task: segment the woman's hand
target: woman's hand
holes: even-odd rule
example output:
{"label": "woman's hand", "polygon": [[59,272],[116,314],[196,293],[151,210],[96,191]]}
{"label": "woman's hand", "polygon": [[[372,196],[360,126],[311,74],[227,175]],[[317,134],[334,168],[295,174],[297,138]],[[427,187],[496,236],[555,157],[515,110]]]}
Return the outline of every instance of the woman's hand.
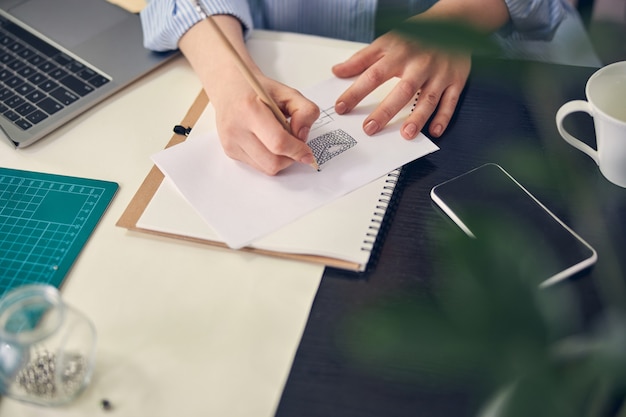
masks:
{"label": "woman's hand", "polygon": [[240,75],[236,74],[223,88],[214,90],[212,102],[215,109],[218,134],[225,153],[230,157],[245,163],[269,175],[275,175],[295,162],[311,165],[315,162],[311,149],[306,143],[311,125],[319,116],[319,110],[316,105],[301,95],[298,91],[259,74],[257,77],[268,93],[275,101],[286,117],[290,117],[291,133],[286,130],[273,114],[270,109],[258,96]]}
{"label": "woman's hand", "polygon": [[375,134],[385,127],[390,120],[419,93],[419,98],[414,109],[401,126],[401,135],[407,139],[414,139],[425,125],[430,116],[434,114],[429,131],[432,136],[439,137],[447,127],[456,107],[470,71],[471,63],[471,54],[450,53],[435,49],[422,47],[417,41],[389,32],[355,54],[346,61],[333,67],[333,74],[344,79],[358,75],[357,80],[336,100],[335,111],[340,114],[349,112],[364,98],[378,87],[393,77],[398,77],[399,81],[392,90],[365,120],[362,127],[367,135]]}
{"label": "woman's hand", "polygon": [[240,70],[229,48],[225,47],[214,28],[206,21],[200,21],[182,36],[179,42],[180,49],[187,58],[198,75],[209,98],[215,109],[218,134],[225,153],[230,157],[245,163],[269,175],[275,175],[295,162],[303,163],[309,165],[315,162],[313,154],[306,142],[310,128],[319,115],[318,107],[295,90],[265,76],[254,62],[246,48],[244,41],[240,22],[234,17],[227,15],[213,16],[213,20],[220,28],[250,70],[287,118],[290,118],[290,133],[286,130],[250,85]]}

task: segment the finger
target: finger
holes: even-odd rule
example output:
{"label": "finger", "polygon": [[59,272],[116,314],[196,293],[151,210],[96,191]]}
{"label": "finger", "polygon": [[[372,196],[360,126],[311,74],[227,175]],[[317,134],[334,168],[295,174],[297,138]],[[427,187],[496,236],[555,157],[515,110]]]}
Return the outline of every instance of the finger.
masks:
{"label": "finger", "polygon": [[332,71],[334,75],[340,78],[349,78],[358,75],[362,73],[379,59],[380,55],[377,48],[375,48],[371,45],[368,45],[354,54],[344,62],[337,64],[332,67]]}
{"label": "finger", "polygon": [[239,135],[238,142],[231,142],[223,141],[222,145],[226,154],[231,158],[249,165],[255,169],[268,175],[275,175],[294,163],[294,159],[281,155],[277,155],[273,153],[254,135],[251,133],[247,135]]}
{"label": "finger", "polygon": [[285,105],[286,111],[291,116],[290,124],[293,135],[303,142],[306,142],[312,125],[319,117],[320,111],[318,106],[298,93],[298,95],[289,100]]}
{"label": "finger", "polygon": [[259,113],[259,117],[250,119],[249,129],[242,130],[238,129],[220,132],[220,137],[224,151],[230,158],[243,162],[268,175],[274,175],[291,165],[295,161],[311,164],[315,161],[310,147],[287,132],[268,107],[263,107]]}
{"label": "finger", "polygon": [[340,95],[335,104],[335,111],[339,114],[344,114],[349,112],[368,95],[378,87],[387,81],[392,77],[391,72],[387,70],[384,66],[375,64],[370,67],[358,77],[354,83],[344,92]]}
{"label": "finger", "polygon": [[388,124],[391,119],[413,99],[418,89],[416,82],[401,79],[394,87],[391,91],[368,117],[363,121],[363,128],[366,134],[371,135],[375,134]]}
{"label": "finger", "polygon": [[435,114],[430,124],[429,131],[432,136],[436,137],[440,137],[447,128],[458,104],[460,98],[461,90],[454,86],[452,86],[445,90]]}
{"label": "finger", "polygon": [[273,155],[283,156],[297,162],[309,165],[313,164],[315,161],[312,150],[304,141],[300,140],[294,136],[289,134],[283,130],[283,134],[270,137],[269,140],[264,140],[263,143]]}
{"label": "finger", "polygon": [[269,173],[273,175],[285,168],[283,161],[274,157],[285,157],[293,161],[310,165],[314,163],[315,159],[311,149],[304,141],[300,140],[284,129],[280,123],[276,120],[270,110],[266,108],[266,114],[261,124],[253,129],[257,134],[258,139],[265,149],[258,146],[251,146],[245,150],[261,167],[263,172]]}
{"label": "finger", "polygon": [[276,155],[271,152],[258,140],[255,140],[250,142],[242,152],[243,158],[242,162],[246,163],[261,172],[267,175],[272,176],[276,175],[283,170],[292,165],[295,161],[288,157],[280,155]]}
{"label": "finger", "polygon": [[[262,161],[266,158],[270,157],[269,152],[259,141],[252,131],[242,130],[220,131],[219,137],[224,153],[230,158],[249,165],[259,171],[266,172],[258,161]],[[263,156],[263,153],[267,153],[269,156]]]}
{"label": "finger", "polygon": [[429,86],[422,87],[422,89],[414,108],[401,128],[401,135],[406,139],[414,139],[423,128],[439,104],[442,93],[440,88]]}

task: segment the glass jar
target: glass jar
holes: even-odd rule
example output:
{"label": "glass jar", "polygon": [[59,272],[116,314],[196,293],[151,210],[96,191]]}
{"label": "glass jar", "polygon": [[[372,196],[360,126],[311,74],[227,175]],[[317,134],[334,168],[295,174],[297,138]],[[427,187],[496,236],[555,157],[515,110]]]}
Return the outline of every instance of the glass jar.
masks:
{"label": "glass jar", "polygon": [[48,285],[26,285],[8,292],[0,301],[0,392],[4,395],[22,401],[43,405],[58,405],[67,403],[77,396],[88,384],[92,374],[95,356],[96,336],[95,327],[83,314],[64,303],[57,289]]}

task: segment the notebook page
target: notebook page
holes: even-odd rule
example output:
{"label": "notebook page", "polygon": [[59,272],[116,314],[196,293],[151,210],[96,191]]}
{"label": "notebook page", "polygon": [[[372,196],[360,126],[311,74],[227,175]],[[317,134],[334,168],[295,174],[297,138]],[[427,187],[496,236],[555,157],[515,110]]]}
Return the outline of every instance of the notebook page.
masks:
{"label": "notebook page", "polygon": [[[381,192],[398,174],[394,172],[390,178],[386,175],[375,181],[287,225],[273,233],[254,242],[251,247],[285,253],[326,256],[359,264],[363,270],[367,264],[381,218],[375,213],[384,214],[380,207],[385,204],[385,197],[381,197]],[[140,228],[170,234],[217,242],[222,242],[219,236],[166,177],[136,224]]]}
{"label": "notebook page", "polygon": [[[185,142],[162,151],[153,156],[154,163],[176,186],[190,203],[228,246],[235,249],[250,245],[301,217],[375,180],[406,163],[437,150],[437,146],[422,134],[412,141],[404,140],[399,133],[399,122],[393,122],[377,135],[369,137],[363,133],[361,123],[381,98],[374,93],[348,115],[335,115],[331,110],[338,91],[344,91],[353,81],[332,78],[302,92],[323,109],[320,123],[312,127],[309,145],[320,139],[324,150],[333,150],[317,157],[322,171],[318,173],[309,166],[296,163],[276,177],[266,176],[245,165],[230,159],[225,155],[215,133],[202,129],[203,121],[211,118],[212,109],[209,105]],[[337,141],[330,144],[326,140]]]}

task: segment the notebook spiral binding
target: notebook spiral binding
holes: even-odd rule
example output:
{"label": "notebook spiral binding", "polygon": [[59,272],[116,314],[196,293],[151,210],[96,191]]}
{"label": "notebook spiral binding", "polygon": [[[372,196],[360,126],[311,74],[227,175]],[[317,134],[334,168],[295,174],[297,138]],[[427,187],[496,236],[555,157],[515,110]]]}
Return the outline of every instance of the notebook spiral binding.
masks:
{"label": "notebook spiral binding", "polygon": [[401,174],[401,169],[397,169],[387,174],[387,179],[379,197],[376,209],[372,215],[371,221],[367,232],[362,244],[361,250],[372,252],[378,236],[380,233],[382,228],[385,215],[390,204],[391,204],[395,189]]}

